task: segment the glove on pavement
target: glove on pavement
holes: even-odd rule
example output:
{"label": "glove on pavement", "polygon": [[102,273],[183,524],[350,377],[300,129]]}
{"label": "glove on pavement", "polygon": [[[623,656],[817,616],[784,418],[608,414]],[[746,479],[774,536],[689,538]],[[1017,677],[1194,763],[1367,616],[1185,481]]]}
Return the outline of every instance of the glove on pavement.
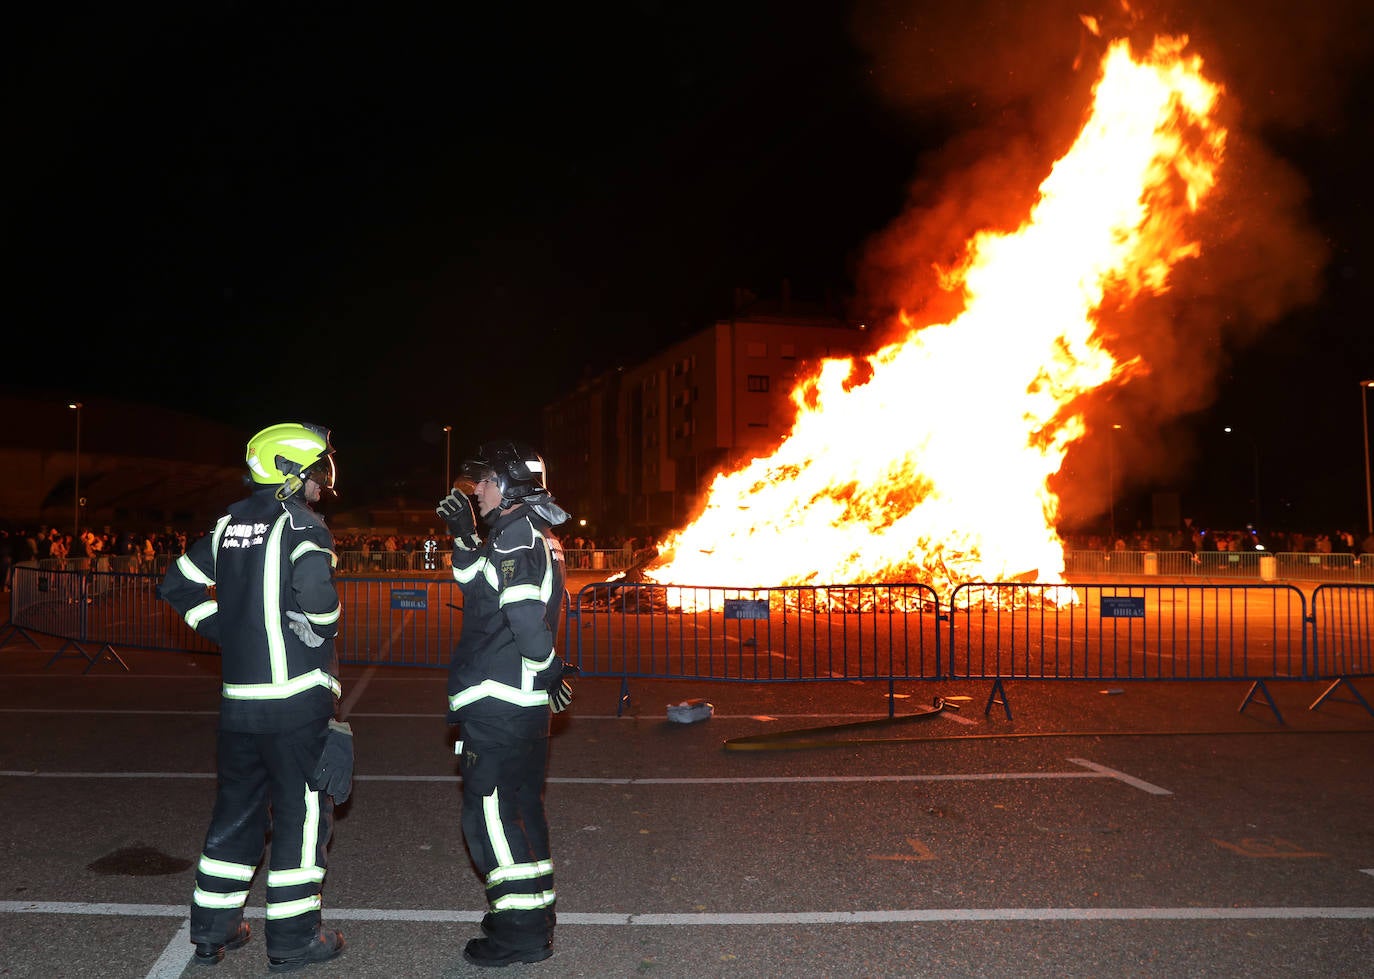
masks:
{"label": "glove on pavement", "polygon": [[306,646],[316,648],[323,644],[325,639],[316,634],[303,613],[289,610],[286,614],[288,619],[288,626]]}
{"label": "glove on pavement", "polygon": [[343,804],[350,796],[354,761],[354,750],[351,724],[331,719],[325,745],[310,786],[319,791],[323,791],[332,796],[336,804]]}

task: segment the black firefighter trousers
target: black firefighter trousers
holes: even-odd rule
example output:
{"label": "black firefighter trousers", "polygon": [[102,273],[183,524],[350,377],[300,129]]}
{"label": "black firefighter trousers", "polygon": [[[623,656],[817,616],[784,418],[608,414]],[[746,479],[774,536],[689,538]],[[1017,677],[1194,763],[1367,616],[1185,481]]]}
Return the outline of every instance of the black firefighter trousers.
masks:
{"label": "black firefighter trousers", "polygon": [[266,947],[270,957],[294,957],[313,944],[320,929],[322,888],[333,821],[333,802],[326,793],[311,788],[310,780],[324,747],[329,717],[288,732],[265,734],[219,730],[217,751],[218,787],[212,818],[198,866],[192,906],[190,936],[192,943],[223,943],[237,931],[255,871],[262,858],[269,829],[272,839],[266,894]]}
{"label": "black firefighter trousers", "polygon": [[461,723],[462,829],[472,861],[484,880],[489,910],[482,920],[482,929],[493,944],[503,949],[529,951],[541,949],[551,942],[555,923],[553,874],[543,788],[547,769],[548,736],[525,738],[511,736],[500,722],[466,720]]}

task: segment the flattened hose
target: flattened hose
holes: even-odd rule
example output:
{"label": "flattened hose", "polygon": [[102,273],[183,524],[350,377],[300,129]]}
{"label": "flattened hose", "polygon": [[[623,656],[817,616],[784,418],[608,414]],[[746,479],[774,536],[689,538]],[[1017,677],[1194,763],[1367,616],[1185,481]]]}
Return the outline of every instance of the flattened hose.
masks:
{"label": "flattened hose", "polygon": [[831,734],[840,732],[900,725],[935,717],[947,708],[957,710],[958,706],[947,704],[941,697],[935,697],[932,707],[909,714],[841,724],[761,734],[728,739],[723,744],[724,751],[782,751],[873,744],[899,743],[918,739],[904,738],[862,738],[806,737],[810,735]]}

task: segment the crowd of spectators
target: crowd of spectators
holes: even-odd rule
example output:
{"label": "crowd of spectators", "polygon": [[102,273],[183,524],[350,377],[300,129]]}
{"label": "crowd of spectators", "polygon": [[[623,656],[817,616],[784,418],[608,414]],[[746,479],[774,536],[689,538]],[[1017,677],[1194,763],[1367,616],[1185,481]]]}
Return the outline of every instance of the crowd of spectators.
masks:
{"label": "crowd of spectators", "polygon": [[[140,532],[82,529],[79,535],[43,525],[30,529],[0,529],[0,561],[5,591],[9,591],[13,565],[30,560],[61,569],[112,571],[153,574],[164,574],[169,561],[184,553],[190,541],[185,531]],[[1100,551],[1264,551],[1280,553],[1374,553],[1374,533],[1361,539],[1346,530],[1324,533],[1240,530],[1208,530],[1189,526],[1173,531],[1138,531],[1120,534],[1068,534],[1063,537],[1069,550]],[[418,570],[424,567],[427,553],[444,567],[451,543],[446,535],[423,536],[351,531],[335,534],[341,572]],[[567,564],[572,569],[626,568],[644,556],[641,549],[653,543],[637,537],[614,535],[600,540],[580,533],[563,537]]]}
{"label": "crowd of spectators", "polygon": [[184,553],[188,542],[185,532],[143,533],[106,529],[100,533],[85,527],[75,534],[41,524],[38,528],[0,529],[0,563],[4,569],[4,588],[9,589],[13,565],[25,562],[42,562],[47,566],[73,570],[97,570],[152,573],[165,569],[168,558]]}
{"label": "crowd of spectators", "polygon": [[1265,551],[1273,553],[1374,553],[1374,533],[1359,539],[1349,531],[1339,530],[1329,533],[1241,530],[1210,530],[1188,526],[1175,531],[1139,531],[1115,536],[1096,534],[1067,534],[1062,536],[1070,550],[1097,551],[1186,551],[1194,553],[1202,551]]}
{"label": "crowd of spectators", "polygon": [[[0,562],[5,590],[9,590],[14,564],[41,561],[41,566],[65,570],[164,574],[169,561],[184,553],[194,538],[183,531],[135,532],[83,528],[78,535],[42,524],[35,528],[0,529]],[[369,531],[346,531],[334,535],[342,573],[365,571],[410,571],[425,568],[427,555],[439,566],[445,567],[452,540],[441,534],[421,536]],[[564,538],[567,563],[572,568],[627,567],[642,543],[640,538],[615,536],[600,540],[580,534]],[[599,551],[603,560],[595,560]],[[607,559],[612,553],[618,560]]]}

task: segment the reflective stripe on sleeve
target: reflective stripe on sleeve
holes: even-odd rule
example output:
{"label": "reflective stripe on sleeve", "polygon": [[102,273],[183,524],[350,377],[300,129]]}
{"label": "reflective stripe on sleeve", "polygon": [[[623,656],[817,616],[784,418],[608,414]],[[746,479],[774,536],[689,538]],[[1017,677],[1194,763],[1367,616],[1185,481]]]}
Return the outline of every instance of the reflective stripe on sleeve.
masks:
{"label": "reflective stripe on sleeve", "polygon": [[339,606],[335,606],[332,610],[317,613],[307,612],[304,613],[308,621],[317,625],[331,625],[337,622],[340,618],[341,610]]}
{"label": "reflective stripe on sleeve", "polygon": [[313,542],[306,540],[297,546],[290,556],[291,563],[293,564],[302,556],[307,553],[316,552],[326,554],[330,561],[331,567],[337,567],[338,562],[337,555],[334,551],[321,547]]}
{"label": "reflective stripe on sleeve", "polygon": [[183,554],[176,560],[176,566],[179,572],[190,581],[209,587],[214,585],[215,581],[199,569],[191,559],[189,554]]}
{"label": "reflective stripe on sleeve", "polygon": [[209,599],[187,610],[183,619],[193,630],[203,621],[218,612],[218,605],[217,600]]}
{"label": "reflective stripe on sleeve", "polygon": [[539,673],[551,666],[556,654],[552,649],[548,656],[539,661],[532,660],[522,657],[522,665],[525,672],[533,674]]}
{"label": "reflective stripe on sleeve", "polygon": [[499,602],[500,607],[520,601],[538,601],[542,603],[541,590],[538,586],[531,584],[510,586],[502,592]]}

